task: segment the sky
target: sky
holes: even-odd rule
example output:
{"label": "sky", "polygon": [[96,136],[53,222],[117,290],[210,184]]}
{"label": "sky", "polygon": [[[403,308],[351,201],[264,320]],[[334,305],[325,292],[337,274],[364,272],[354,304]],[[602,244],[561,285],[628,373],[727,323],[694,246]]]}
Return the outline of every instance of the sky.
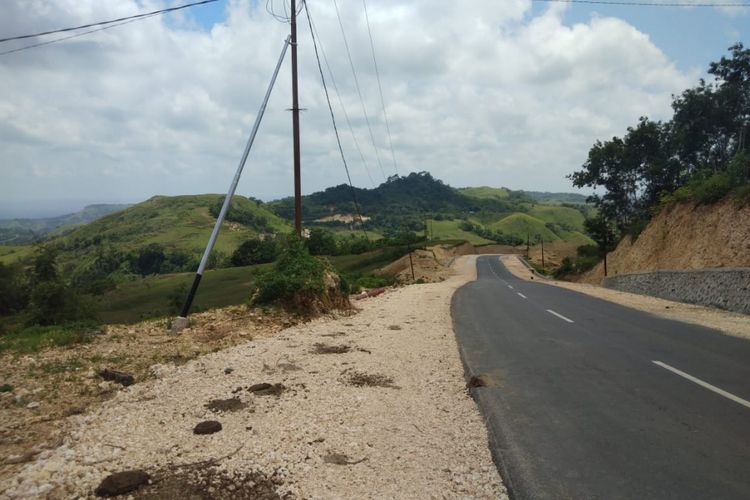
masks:
{"label": "sky", "polygon": [[[750,41],[750,9],[641,7],[535,2],[528,0],[370,0],[367,5],[382,92],[381,102],[362,0],[337,0],[354,67],[353,75],[333,0],[310,0],[309,10],[337,87],[326,73],[342,145],[354,185],[364,188],[376,187],[388,176],[426,170],[452,186],[504,186],[512,189],[576,192],[565,176],[581,167],[593,142],[624,134],[643,115],[660,121],[671,117],[671,96],[697,84],[711,61],[718,60],[732,43]],[[60,215],[93,203],[134,203],[152,196],[227,192],[290,27],[269,14],[266,0],[222,0],[213,3],[0,57],[0,218]],[[346,182],[304,12],[298,25],[303,194]],[[269,200],[293,194],[290,58],[287,54],[238,188],[238,194]],[[189,3],[185,0],[3,0],[0,38],[106,20]],[[60,36],[0,43],[0,52]],[[283,0],[268,0],[273,12],[284,13]]]}

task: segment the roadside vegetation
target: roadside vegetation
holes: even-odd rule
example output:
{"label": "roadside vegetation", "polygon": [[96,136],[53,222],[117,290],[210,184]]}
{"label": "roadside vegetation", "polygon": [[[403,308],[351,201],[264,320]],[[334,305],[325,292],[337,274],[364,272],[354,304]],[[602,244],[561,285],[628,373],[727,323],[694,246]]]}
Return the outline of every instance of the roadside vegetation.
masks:
{"label": "roadside vegetation", "polygon": [[596,215],[586,220],[586,230],[599,246],[601,256],[612,249],[624,235],[636,239],[653,215],[661,209],[680,202],[713,203],[731,195],[739,205],[750,203],[750,51],[740,43],[729,48],[730,55],[710,64],[708,72],[714,79],[710,82],[701,80],[698,85],[673,97],[671,120],[662,122],[643,117],[624,136],[594,143],[582,168],[568,176],[576,187],[599,188],[601,193],[588,198],[596,208]]}

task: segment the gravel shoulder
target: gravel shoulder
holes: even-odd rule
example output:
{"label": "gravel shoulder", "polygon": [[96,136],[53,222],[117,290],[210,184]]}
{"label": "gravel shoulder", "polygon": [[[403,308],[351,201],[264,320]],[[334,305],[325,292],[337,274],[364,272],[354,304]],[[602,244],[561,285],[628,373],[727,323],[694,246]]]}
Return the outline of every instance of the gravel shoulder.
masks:
{"label": "gravel shoulder", "polygon": [[[454,290],[475,277],[475,256],[463,256],[454,263],[454,275],[445,282],[404,287],[355,303],[361,310],[355,315],[320,319],[283,330],[278,335],[249,342],[195,359],[184,365],[167,370],[156,380],[128,387],[90,413],[68,418],[71,429],[60,447],[45,452],[0,487],[2,498],[52,497],[57,498],[90,497],[105,476],[122,470],[143,469],[152,477],[152,484],[139,488],[135,498],[203,498],[197,492],[217,498],[508,498],[490,455],[484,423],[467,391],[450,316],[450,301]],[[198,422],[215,419],[223,428],[214,434],[197,435],[192,432]],[[266,390],[251,386],[261,383],[271,384]]]}
{"label": "gravel shoulder", "polygon": [[[718,330],[729,335],[750,339],[750,319],[746,315],[695,305],[661,299],[653,297],[614,290],[595,285],[583,283],[576,283],[553,280],[541,280],[536,276],[537,281],[568,289],[656,315],[665,318],[699,325]],[[530,280],[532,275],[528,268],[514,255],[504,255],[500,257],[503,263],[510,272],[521,279]]]}

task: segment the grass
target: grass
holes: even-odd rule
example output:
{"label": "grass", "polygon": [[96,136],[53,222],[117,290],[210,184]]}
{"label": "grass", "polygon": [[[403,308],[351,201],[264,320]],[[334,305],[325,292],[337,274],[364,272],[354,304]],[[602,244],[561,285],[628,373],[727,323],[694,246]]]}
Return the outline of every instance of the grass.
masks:
{"label": "grass", "polygon": [[572,208],[552,205],[536,205],[528,211],[530,215],[545,222],[549,222],[571,228],[568,230],[584,231],[583,221],[584,223],[584,215],[578,210]]}
{"label": "grass", "polygon": [[479,187],[474,187],[458,188],[458,191],[462,194],[470,197],[482,199],[505,199],[509,197],[510,191],[506,188],[495,188],[484,186]]}
{"label": "grass", "polygon": [[0,352],[9,350],[21,353],[28,353],[37,352],[45,347],[62,346],[68,346],[92,342],[96,335],[100,334],[101,330],[90,324],[72,324],[68,325],[38,326],[27,327],[21,330],[0,336]]}
{"label": "grass", "polygon": [[[152,276],[119,285],[117,289],[103,295],[98,299],[100,312],[98,318],[104,323],[134,323],[142,320],[176,315],[194,278],[194,273],[178,273]],[[227,268],[205,271],[191,310],[198,311],[213,308],[245,303],[248,299],[254,282],[254,278],[260,270],[268,268],[271,264]],[[352,276],[359,281],[364,280],[363,286],[382,285],[381,281],[370,283],[365,279],[369,273],[395,260],[405,254],[405,249],[401,247],[388,247],[356,255],[334,256],[328,258],[337,271],[348,276]]]}
{"label": "grass", "polygon": [[[145,319],[176,315],[195,276],[192,272],[153,276],[120,285],[117,289],[107,293],[99,298],[100,308],[99,319],[105,323],[134,323]],[[266,268],[269,264],[210,270],[205,272],[194,301],[192,310],[197,311],[247,302],[254,279],[254,275],[261,269]]]}
{"label": "grass", "polygon": [[431,235],[433,240],[465,240],[472,244],[479,245],[491,243],[491,241],[475,234],[461,229],[460,225],[462,221],[458,220],[429,220],[429,226],[431,230]]}
{"label": "grass", "polygon": [[17,261],[33,253],[34,247],[30,245],[15,246],[9,245],[0,245],[0,262],[7,264]]}
{"label": "grass", "polygon": [[[68,241],[100,239],[118,245],[119,250],[127,250],[153,243],[158,243],[169,249],[177,249],[200,253],[205,246],[215,222],[214,217],[209,213],[209,208],[220,200],[222,195],[203,195],[179,196],[172,197],[157,196],[129,208],[94,221],[72,232],[63,239]],[[215,249],[226,254],[233,252],[244,240],[257,236],[256,230],[237,223],[224,222]],[[239,196],[234,196],[233,202],[259,217],[265,217],[274,232],[287,232],[291,230],[291,225],[252,200]]]}
{"label": "grass", "polygon": [[534,243],[534,238],[541,237],[546,241],[553,241],[561,239],[559,236],[546,227],[544,221],[532,216],[521,213],[515,213],[487,226],[490,228],[499,231],[505,234],[514,236],[521,239],[526,240],[528,234]]}

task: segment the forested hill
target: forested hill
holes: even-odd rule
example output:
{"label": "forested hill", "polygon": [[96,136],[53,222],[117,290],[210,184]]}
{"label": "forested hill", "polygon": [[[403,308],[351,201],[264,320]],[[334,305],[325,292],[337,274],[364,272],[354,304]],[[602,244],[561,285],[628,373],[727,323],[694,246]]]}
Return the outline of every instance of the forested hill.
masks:
{"label": "forested hill", "polygon": [[[519,191],[501,190],[508,195],[504,197],[482,196],[474,196],[472,192],[456,189],[435,178],[427,171],[400,176],[392,176],[384,183],[373,189],[354,188],[354,193],[363,216],[372,218],[375,222],[395,216],[401,217],[412,216],[419,220],[437,215],[448,217],[459,217],[466,214],[483,211],[502,212],[512,212],[517,210],[519,204],[534,202],[531,198]],[[355,214],[355,209],[351,189],[346,183],[303,197],[302,203],[304,221],[313,221],[335,214]],[[278,215],[287,218],[293,218],[294,207],[292,198],[285,198],[268,204]]]}

